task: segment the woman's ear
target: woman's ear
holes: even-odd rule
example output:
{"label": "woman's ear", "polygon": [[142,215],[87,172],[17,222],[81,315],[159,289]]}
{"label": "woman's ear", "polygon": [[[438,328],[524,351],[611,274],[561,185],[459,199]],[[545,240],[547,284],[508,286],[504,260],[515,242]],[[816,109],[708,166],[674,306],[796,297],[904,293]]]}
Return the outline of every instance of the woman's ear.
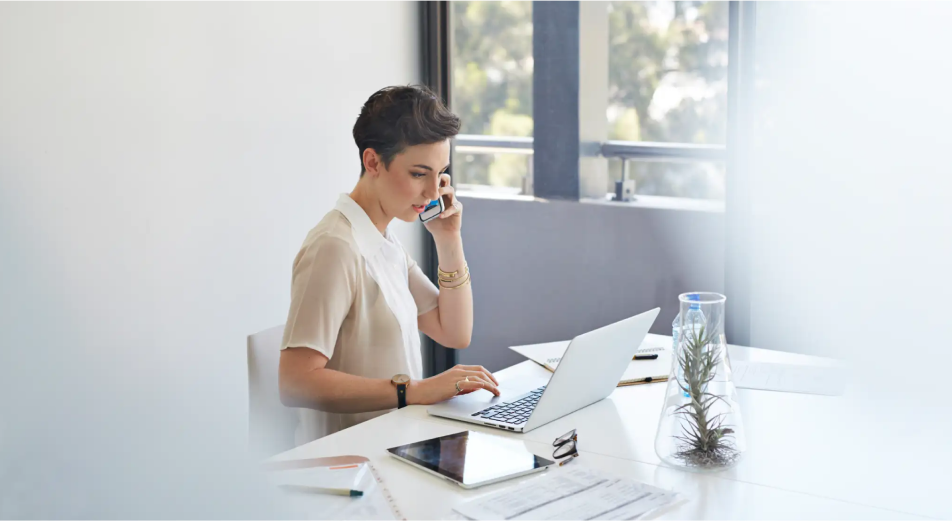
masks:
{"label": "woman's ear", "polygon": [[373,148],[366,148],[363,153],[363,161],[365,172],[373,177],[379,176],[381,164],[380,157]]}

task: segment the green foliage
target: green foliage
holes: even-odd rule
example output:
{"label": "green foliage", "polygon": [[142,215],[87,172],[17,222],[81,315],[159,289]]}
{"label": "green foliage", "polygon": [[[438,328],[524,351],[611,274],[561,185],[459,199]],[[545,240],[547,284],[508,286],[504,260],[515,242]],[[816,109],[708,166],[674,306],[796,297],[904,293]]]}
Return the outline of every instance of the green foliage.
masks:
{"label": "green foliage", "polygon": [[[609,139],[714,144],[723,144],[726,139],[726,103],[728,3],[724,2],[685,1],[653,2],[611,2],[606,5],[609,27],[609,108],[608,121]],[[458,2],[450,3],[453,26],[453,110],[462,118],[462,134],[532,136],[532,3],[516,1]],[[667,163],[639,163],[632,171],[638,193],[723,199],[723,170],[704,165]],[[462,175],[462,182],[518,186],[526,170],[526,158],[508,154],[488,155],[473,154],[458,158],[454,173]],[[610,161],[612,180],[621,178],[619,161]],[[507,164],[490,169],[490,165],[501,161]]]}
{"label": "green foliage", "polygon": [[513,115],[532,116],[532,3],[515,1],[505,2],[474,2],[463,1],[450,3],[453,20],[453,109],[462,119],[462,134],[492,134],[492,119],[501,115]]}
{"label": "green foliage", "polygon": [[707,391],[708,384],[714,380],[718,363],[722,355],[722,347],[717,338],[721,333],[709,325],[717,323],[714,316],[706,323],[683,328],[684,341],[678,351],[678,361],[684,381],[679,380],[678,385],[691,401],[678,407],[675,412],[684,418],[682,435],[676,437],[680,444],[679,451],[674,455],[693,467],[719,467],[729,465],[739,455],[733,443],[733,429],[724,423],[725,413],[712,414],[712,409],[722,398]]}
{"label": "green foliage", "polygon": [[610,134],[613,139],[629,141],[641,141],[641,125],[638,113],[636,109],[630,108],[624,111],[615,121],[611,129]]}
{"label": "green foliage", "polygon": [[[609,12],[609,105],[634,108],[639,116],[642,140],[649,141],[715,144],[726,142],[727,25],[728,7],[726,2],[611,2]],[[661,111],[663,103],[655,97],[663,83],[668,81],[667,96],[684,94],[678,103],[666,111]],[[668,20],[660,10],[666,4],[674,8]],[[714,94],[709,98],[695,99],[692,94]],[[648,111],[654,101],[656,115]],[[624,139],[620,135],[609,139]]]}

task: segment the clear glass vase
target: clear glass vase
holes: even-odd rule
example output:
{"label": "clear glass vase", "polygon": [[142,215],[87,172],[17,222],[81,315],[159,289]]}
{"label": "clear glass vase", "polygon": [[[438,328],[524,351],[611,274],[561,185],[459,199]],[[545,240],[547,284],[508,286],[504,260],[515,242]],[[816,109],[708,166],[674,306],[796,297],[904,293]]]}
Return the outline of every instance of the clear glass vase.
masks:
{"label": "clear glass vase", "polygon": [[735,387],[733,383],[724,328],[726,296],[715,293],[687,293],[679,296],[680,306],[680,326],[655,443],[656,454],[668,465],[694,471],[717,471],[731,467],[739,460],[746,448],[744,429]]}

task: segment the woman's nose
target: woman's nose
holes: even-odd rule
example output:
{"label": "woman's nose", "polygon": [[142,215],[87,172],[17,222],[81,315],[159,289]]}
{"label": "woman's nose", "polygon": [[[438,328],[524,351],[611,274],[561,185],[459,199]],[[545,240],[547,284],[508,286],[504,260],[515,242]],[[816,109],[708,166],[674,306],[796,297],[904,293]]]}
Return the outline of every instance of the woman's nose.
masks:
{"label": "woman's nose", "polygon": [[431,201],[436,200],[439,196],[439,186],[438,182],[429,186],[428,186],[426,191],[424,195],[427,199]]}

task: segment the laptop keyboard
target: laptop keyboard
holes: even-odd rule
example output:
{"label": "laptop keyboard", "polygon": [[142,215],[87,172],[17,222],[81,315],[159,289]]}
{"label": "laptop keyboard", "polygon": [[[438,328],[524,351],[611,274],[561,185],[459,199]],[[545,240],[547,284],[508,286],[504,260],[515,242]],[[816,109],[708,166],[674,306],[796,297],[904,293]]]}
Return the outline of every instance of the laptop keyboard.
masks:
{"label": "laptop keyboard", "polygon": [[546,386],[543,386],[531,392],[526,396],[517,401],[497,404],[472,414],[473,417],[479,417],[507,424],[518,425],[526,422],[529,416],[534,409]]}

